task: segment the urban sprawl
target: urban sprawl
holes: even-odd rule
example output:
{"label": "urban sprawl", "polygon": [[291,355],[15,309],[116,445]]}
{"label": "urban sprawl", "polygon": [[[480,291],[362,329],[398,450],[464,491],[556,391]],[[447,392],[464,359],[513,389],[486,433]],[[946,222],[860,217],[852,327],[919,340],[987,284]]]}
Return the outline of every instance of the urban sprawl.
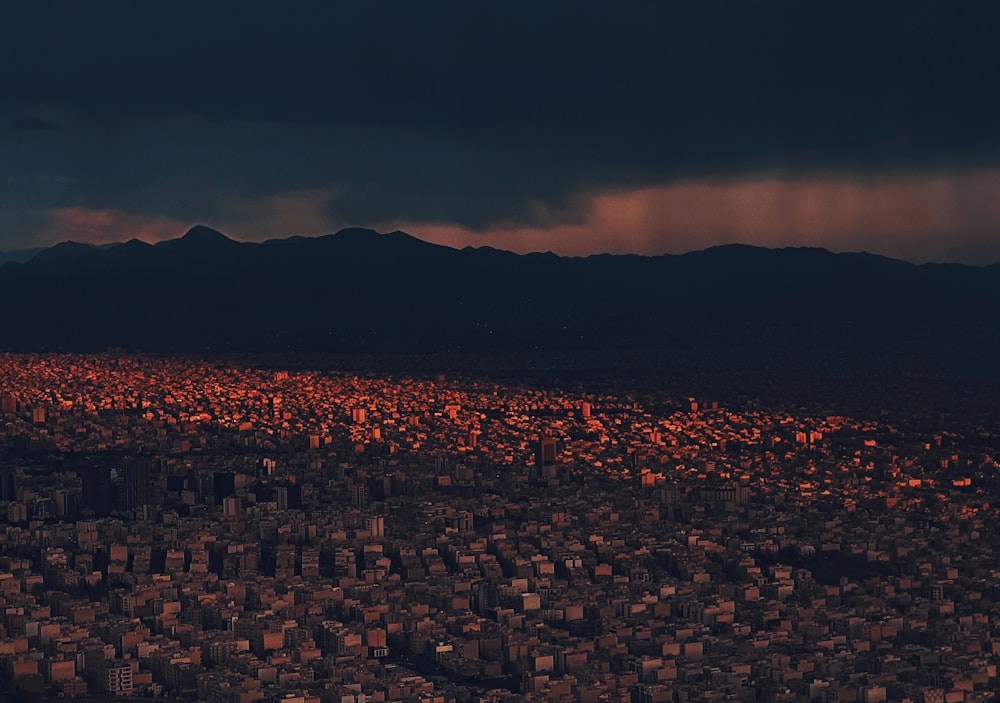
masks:
{"label": "urban sprawl", "polygon": [[721,398],[657,396],[626,385],[545,382],[447,374],[371,375],[167,357],[111,354],[0,355],[0,696],[27,701],[60,698],[155,697],[229,703],[351,703],[483,701],[854,701],[971,702],[994,700],[1000,651],[1000,617],[997,428],[859,419]]}

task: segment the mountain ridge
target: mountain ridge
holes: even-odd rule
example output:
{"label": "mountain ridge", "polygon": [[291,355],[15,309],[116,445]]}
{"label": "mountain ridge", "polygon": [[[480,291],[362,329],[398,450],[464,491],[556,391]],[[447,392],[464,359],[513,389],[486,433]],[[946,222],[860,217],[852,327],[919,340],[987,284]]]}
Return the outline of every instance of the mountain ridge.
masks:
{"label": "mountain ridge", "polygon": [[150,248],[173,245],[182,241],[201,245],[212,243],[243,245],[251,247],[281,245],[339,238],[363,242],[362,237],[386,241],[404,239],[421,245],[460,252],[471,251],[484,251],[507,254],[514,257],[543,256],[574,260],[601,259],[657,259],[696,256],[712,252],[797,252],[801,253],[810,252],[833,256],[866,257],[917,268],[930,267],[948,267],[979,270],[1000,269],[1000,261],[987,264],[972,264],[960,262],[936,261],[917,263],[882,254],[861,250],[840,252],[811,245],[774,247],[742,243],[719,244],[678,254],[674,253],[657,254],[617,253],[602,252],[584,255],[562,255],[549,250],[519,253],[485,244],[477,246],[468,245],[460,249],[430,242],[400,230],[382,233],[370,228],[350,227],[331,233],[312,236],[298,235],[272,238],[258,242],[236,240],[213,228],[198,223],[179,237],[159,241],[151,244],[137,238],[132,238],[124,242],[93,244],[71,240],[64,240],[48,247],[41,247],[0,251],[0,262],[30,263],[33,257],[54,250],[80,250],[109,251],[121,247]]}
{"label": "mountain ridge", "polygon": [[28,261],[0,266],[0,293],[26,302],[0,311],[0,347],[17,349],[126,347],[162,351],[274,349],[415,352],[425,351],[655,346],[708,339],[737,344],[776,339],[812,340],[995,332],[1000,315],[1000,266],[916,264],[864,252],[838,253],[814,247],[772,249],[734,243],[674,256],[600,255],[565,257],[550,253],[518,254],[486,246],[458,249],[426,242],[406,233],[353,228],[317,237],[292,237],[257,243],[239,242],[200,224],[179,238],[152,245],[137,240],[101,247],[66,241],[38,253]]}

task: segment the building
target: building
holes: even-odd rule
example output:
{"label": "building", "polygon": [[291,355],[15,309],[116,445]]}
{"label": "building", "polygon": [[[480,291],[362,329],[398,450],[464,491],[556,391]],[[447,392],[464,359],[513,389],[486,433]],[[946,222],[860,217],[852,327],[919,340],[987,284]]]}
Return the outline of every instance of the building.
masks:
{"label": "building", "polygon": [[111,512],[113,505],[113,487],[110,467],[91,465],[81,469],[79,473],[82,483],[81,509],[93,511],[97,516],[107,516]]}
{"label": "building", "polygon": [[228,496],[223,499],[223,514],[227,517],[240,517],[243,513],[243,506],[241,498],[234,496]]}
{"label": "building", "polygon": [[550,436],[545,436],[540,439],[536,460],[538,465],[550,465],[555,463],[557,454],[557,442],[555,438]]}
{"label": "building", "polygon": [[213,474],[212,488],[215,505],[223,505],[224,498],[235,495],[235,474],[232,472],[215,471]]}
{"label": "building", "polygon": [[15,467],[8,466],[0,468],[0,501],[11,501],[16,500],[18,483],[17,482],[17,471]]}
{"label": "building", "polygon": [[115,659],[111,659],[106,662],[104,669],[104,675],[103,680],[106,693],[118,696],[126,696],[131,694],[133,690],[132,669],[130,665],[123,660]]}
{"label": "building", "polygon": [[370,497],[368,485],[364,480],[362,480],[355,483],[351,488],[351,496],[353,505],[360,507],[364,507],[368,505]]}
{"label": "building", "polygon": [[122,465],[118,496],[119,507],[125,511],[152,504],[151,493],[151,487],[149,462],[143,459],[130,458],[125,460]]}
{"label": "building", "polygon": [[299,510],[302,506],[302,491],[301,486],[295,483],[286,483],[275,487],[275,500],[279,510]]}
{"label": "building", "polygon": [[366,517],[366,526],[372,538],[380,538],[384,537],[384,518],[380,516]]}

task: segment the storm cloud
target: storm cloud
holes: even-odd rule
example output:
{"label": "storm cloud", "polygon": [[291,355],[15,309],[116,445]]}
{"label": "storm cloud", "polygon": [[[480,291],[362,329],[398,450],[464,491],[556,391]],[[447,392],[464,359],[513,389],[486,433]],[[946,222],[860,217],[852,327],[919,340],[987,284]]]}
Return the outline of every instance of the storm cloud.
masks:
{"label": "storm cloud", "polygon": [[[920,2],[725,2],[691,3],[360,3],[232,4],[38,3],[4,10],[0,23],[0,77],[9,106],[0,134],[0,248],[46,244],[86,230],[89,238],[121,238],[131,227],[150,240],[202,221],[245,239],[320,233],[348,225],[403,224],[414,230],[462,232],[462,241],[499,245],[501,232],[517,232],[522,249],[548,249],[572,235],[572,250],[667,251],[752,239],[880,250],[915,259],[926,255],[920,227],[912,231],[913,253],[906,248],[908,227],[928,219],[909,197],[914,182],[943,182],[959,203],[942,198],[941,237],[966,261],[983,257],[982,238],[998,223],[996,210],[982,204],[999,195],[995,177],[1000,96],[992,89],[991,24],[975,4]],[[701,187],[698,203],[712,214],[686,216],[672,195]],[[891,223],[871,204],[843,214],[841,206],[896,197]],[[815,199],[836,226],[820,227],[800,215]],[[640,221],[607,206],[613,200],[646,202]],[[761,236],[745,212],[766,209],[770,236]],[[768,199],[775,183],[785,183],[781,208]],[[765,200],[733,207],[731,194]]]}

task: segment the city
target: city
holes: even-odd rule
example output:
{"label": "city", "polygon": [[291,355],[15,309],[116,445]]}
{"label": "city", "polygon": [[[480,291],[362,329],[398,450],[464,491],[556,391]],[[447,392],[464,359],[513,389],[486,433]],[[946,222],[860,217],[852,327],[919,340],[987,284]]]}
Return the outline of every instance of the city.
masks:
{"label": "city", "polygon": [[989,703],[1000,695],[1000,93],[996,88],[996,3],[974,0],[603,2],[71,2],[4,3],[0,37],[0,703],[923,703]]}
{"label": "city", "polygon": [[468,373],[368,373],[280,366],[280,357],[257,363],[109,352],[95,355],[7,354],[0,357],[0,420],[3,424],[0,501],[0,654],[7,691],[16,701],[134,696],[236,703],[520,701],[993,701],[1000,647],[997,547],[998,432],[972,423],[927,431],[924,423],[812,413],[748,398],[670,396],[625,379],[556,382]]}

